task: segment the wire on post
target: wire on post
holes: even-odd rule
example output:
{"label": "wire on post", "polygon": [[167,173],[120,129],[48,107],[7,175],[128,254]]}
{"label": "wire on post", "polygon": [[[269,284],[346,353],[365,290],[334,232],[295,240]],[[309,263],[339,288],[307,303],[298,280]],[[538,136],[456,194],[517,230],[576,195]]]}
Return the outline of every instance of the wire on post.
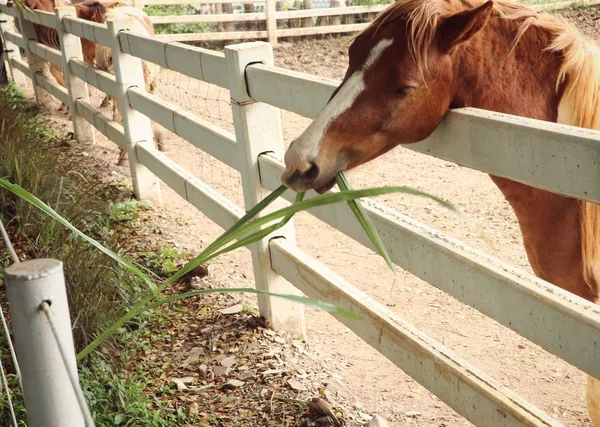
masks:
{"label": "wire on post", "polygon": [[61,340],[54,322],[53,313],[49,301],[44,301],[40,304],[40,308],[46,316],[59,350],[70,380],[72,386],[82,411],[85,421],[86,426],[90,427],[94,427],[95,424],[86,402],[76,374],[71,370],[69,368],[67,360],[69,359],[66,349]]}

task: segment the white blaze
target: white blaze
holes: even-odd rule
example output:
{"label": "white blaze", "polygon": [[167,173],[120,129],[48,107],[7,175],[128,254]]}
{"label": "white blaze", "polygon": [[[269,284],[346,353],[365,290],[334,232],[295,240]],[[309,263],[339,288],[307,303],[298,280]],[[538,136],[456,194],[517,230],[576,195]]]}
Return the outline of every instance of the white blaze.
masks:
{"label": "white blaze", "polygon": [[320,146],[321,140],[331,123],[344,112],[349,109],[360,94],[365,88],[365,84],[364,77],[369,68],[374,64],[384,51],[388,47],[393,43],[393,39],[384,39],[373,47],[363,67],[353,73],[343,85],[336,95],[324,108],[315,119],[295,142],[293,146],[293,152],[288,152],[287,156],[292,155],[301,161],[293,163],[301,164],[305,163],[306,159],[311,159],[317,156]]}

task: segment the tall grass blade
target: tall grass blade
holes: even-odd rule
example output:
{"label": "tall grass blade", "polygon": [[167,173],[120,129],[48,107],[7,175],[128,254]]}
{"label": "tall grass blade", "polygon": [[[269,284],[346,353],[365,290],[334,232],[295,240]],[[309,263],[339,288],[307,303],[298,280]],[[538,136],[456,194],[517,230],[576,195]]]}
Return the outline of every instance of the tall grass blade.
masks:
{"label": "tall grass blade", "polygon": [[[396,271],[393,265],[392,261],[374,224],[358,200],[349,200],[347,203],[365,232],[368,236],[378,252],[384,259],[391,271],[396,275]],[[336,177],[336,181],[341,191],[347,191],[351,190],[349,182],[344,172],[342,172]]]}
{"label": "tall grass blade", "polygon": [[23,188],[0,177],[0,187],[9,191],[33,205],[52,218],[92,245],[135,274],[155,293],[158,289],[155,283],[142,271],[130,261],[114,252],[80,231],[75,227],[66,219],[57,213],[49,206],[32,194]]}

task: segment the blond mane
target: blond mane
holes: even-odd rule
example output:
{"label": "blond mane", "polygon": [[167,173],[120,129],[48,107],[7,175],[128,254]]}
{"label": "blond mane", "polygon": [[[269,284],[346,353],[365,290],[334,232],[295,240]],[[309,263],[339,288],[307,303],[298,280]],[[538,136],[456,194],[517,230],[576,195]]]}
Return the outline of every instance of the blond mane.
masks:
{"label": "blond mane", "polygon": [[[600,130],[600,50],[595,44],[584,37],[579,30],[560,16],[548,13],[539,13],[530,7],[510,0],[493,0],[493,17],[513,21],[515,28],[514,46],[533,26],[550,34],[551,43],[544,50],[560,55],[563,59],[556,83],[556,90],[565,89],[560,102],[558,121],[563,124]],[[421,71],[426,69],[428,51],[433,41],[437,27],[447,16],[485,4],[486,0],[397,0],[395,3],[380,13],[372,23],[354,38],[375,34],[382,25],[397,20],[405,20],[407,27],[407,40],[409,50]],[[592,289],[594,282],[600,282],[600,205],[581,201],[581,236],[584,277]]]}
{"label": "blond mane", "polygon": [[[600,52],[594,44],[588,40],[572,25],[560,16],[547,13],[539,13],[527,6],[510,0],[493,0],[493,13],[498,18],[515,22],[515,46],[531,26],[547,31],[551,35],[552,43],[546,47],[546,51],[559,53],[564,59],[556,84],[557,90],[567,81],[564,98],[578,101],[569,104],[578,107],[572,113],[567,124],[600,130]],[[404,20],[408,26],[407,33],[409,51],[421,69],[426,68],[428,51],[434,38],[437,27],[444,19],[453,14],[483,5],[487,0],[397,0],[395,3],[380,13],[373,22],[354,38],[375,33],[385,23],[397,20]]]}

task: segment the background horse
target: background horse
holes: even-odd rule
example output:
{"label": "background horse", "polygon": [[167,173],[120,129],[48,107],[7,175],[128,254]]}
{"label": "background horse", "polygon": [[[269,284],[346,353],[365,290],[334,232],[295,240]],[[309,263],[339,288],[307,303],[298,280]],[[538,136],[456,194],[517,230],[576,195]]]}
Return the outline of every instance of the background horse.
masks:
{"label": "background horse", "polygon": [[[128,6],[118,2],[104,2],[88,0],[74,5],[79,18],[103,24],[108,20],[131,18],[134,26],[129,31],[146,36],[155,36],[154,27],[148,15],[140,9]],[[94,44],[94,65],[98,68],[109,72],[113,71],[111,48],[106,46]],[[160,66],[150,62],[142,61],[146,92],[153,94],[157,92],[157,79],[160,72]],[[163,133],[162,129],[158,124],[151,122],[155,143],[160,151],[164,151]],[[113,109],[113,120],[122,124],[122,117],[118,100],[111,97]],[[120,149],[118,164],[125,165],[127,159],[125,150]],[[57,5],[65,4],[65,0],[58,0]]]}
{"label": "background horse", "polygon": [[[296,191],[314,189],[321,193],[331,189],[338,173],[369,161],[399,145],[422,141],[434,131],[450,108],[471,107],[600,130],[600,54],[598,48],[582,36],[578,30],[559,17],[548,14],[539,14],[524,5],[504,0],[484,2],[480,0],[399,0],[375,18],[373,23],[354,39],[349,49],[349,66],[342,82],[326,106],[309,126],[290,146],[285,155],[286,170],[282,177],[283,182]],[[491,176],[513,209],[518,220],[529,262],[537,276],[593,302],[597,302],[600,277],[600,205],[554,194],[503,178]],[[600,382],[588,375],[587,398],[588,411],[593,424],[600,427]]]}
{"label": "background horse", "polygon": [[[109,19],[133,18],[133,32],[148,36],[154,36],[153,25],[148,15],[140,9],[127,6],[123,3],[117,2],[103,2],[95,0],[76,0],[72,1],[66,0],[57,0],[56,4],[51,0],[24,0],[25,6],[33,10],[53,12],[55,7],[70,6],[75,7],[77,18],[103,24]],[[112,57],[110,47],[103,46],[85,39],[81,39],[84,61],[90,65],[95,66],[105,71],[112,71]],[[60,45],[57,30],[35,24],[36,34],[38,42],[54,48],[60,51]],[[142,61],[146,91],[153,94],[157,88],[157,78],[161,68],[157,65],[149,62]],[[54,76],[58,84],[65,86],[64,75],[61,68],[53,64],[45,63],[42,72],[47,78],[49,74]],[[113,120],[122,123],[122,119],[118,101],[107,95],[100,106],[105,106],[112,100]],[[162,128],[152,121],[152,126],[155,142],[160,151],[164,151],[163,134]],[[126,152],[121,148],[118,165],[126,165]],[[88,85],[90,92],[92,85]],[[15,22],[18,30],[18,21]]]}

